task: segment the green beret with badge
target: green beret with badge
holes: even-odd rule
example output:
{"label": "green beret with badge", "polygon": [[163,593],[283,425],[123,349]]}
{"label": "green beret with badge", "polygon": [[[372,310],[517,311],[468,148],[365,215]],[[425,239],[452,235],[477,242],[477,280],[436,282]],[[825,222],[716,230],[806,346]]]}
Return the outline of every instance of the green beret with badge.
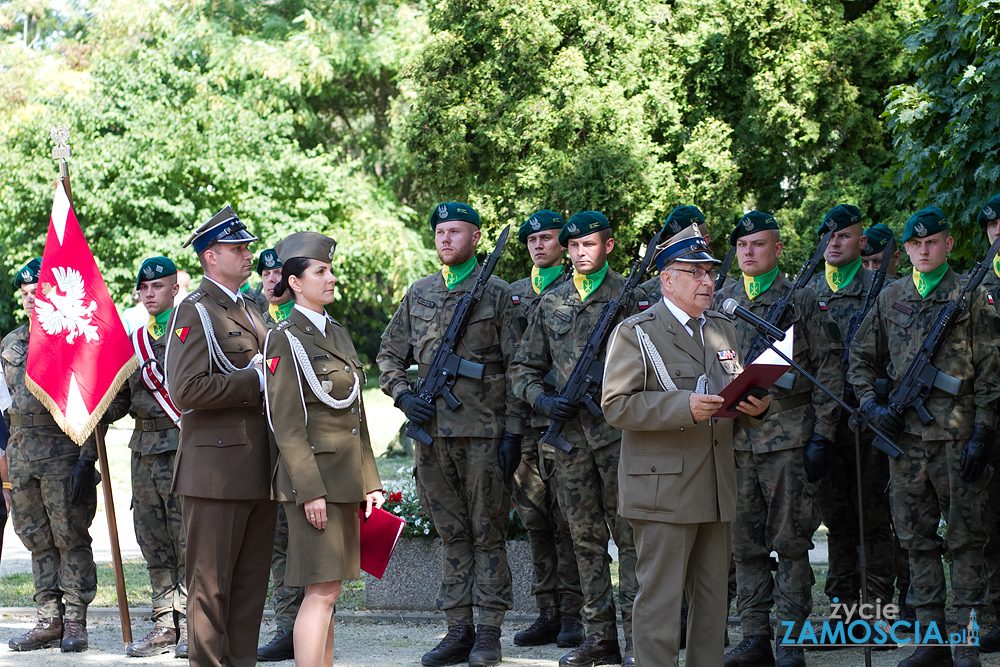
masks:
{"label": "green beret with badge", "polygon": [[922,209],[909,218],[905,225],[901,241],[905,243],[912,238],[924,238],[948,229],[949,223],[940,207],[927,207]]}
{"label": "green beret with badge", "polygon": [[159,256],[146,259],[142,264],[137,274],[136,283],[136,290],[138,290],[142,282],[158,279],[172,275],[176,275],[177,269],[173,261],[166,257]]}
{"label": "green beret with badge", "polygon": [[979,212],[977,219],[981,229],[985,229],[989,223],[1000,218],[1000,192],[989,199]]}
{"label": "green beret with badge", "polygon": [[564,225],[564,221],[561,215],[551,210],[545,209],[536,212],[525,221],[520,227],[518,231],[518,240],[523,244],[527,244],[528,236],[534,233],[545,230],[554,229],[561,229]]}
{"label": "green beret with badge", "polygon": [[663,235],[675,235],[680,233],[692,225],[701,225],[705,224],[704,214],[695,206],[691,205],[679,205],[672,210],[664,224]]}
{"label": "green beret with badge", "polygon": [[290,259],[298,257],[328,262],[332,261],[337,242],[328,236],[315,232],[298,232],[290,235],[281,240],[275,247],[278,256],[282,262],[286,262]]}
{"label": "green beret with badge", "polygon": [[754,210],[745,214],[735,226],[729,237],[729,242],[731,246],[735,246],[736,242],[739,238],[765,230],[775,230],[779,229],[778,224],[774,217],[769,214],[759,211]]}
{"label": "green beret with badge", "polygon": [[570,218],[569,222],[560,231],[558,240],[563,247],[568,247],[568,240],[583,237],[606,229],[610,229],[610,223],[606,217],[601,213],[596,211],[585,211],[576,214]]}
{"label": "green beret with badge", "polygon": [[868,256],[883,252],[885,247],[894,237],[893,232],[885,224],[879,223],[865,231],[864,235],[866,239],[865,245],[861,248],[861,255]]}
{"label": "green beret with badge", "polygon": [[38,283],[41,266],[41,258],[37,257],[28,262],[16,275],[14,279],[14,287],[17,291],[23,284],[33,284]]}
{"label": "green beret with badge", "polygon": [[282,263],[275,249],[270,248],[263,251],[259,255],[256,264],[256,271],[258,275],[262,275],[264,271],[274,269],[282,268]]}
{"label": "green beret with badge", "polygon": [[817,234],[822,237],[831,230],[835,232],[840,231],[855,224],[860,223],[863,219],[861,212],[856,206],[849,204],[840,204],[829,211],[824,218],[823,222],[817,230]]}
{"label": "green beret with badge", "polygon": [[431,213],[429,221],[432,230],[436,228],[436,225],[442,222],[453,221],[466,221],[480,228],[480,218],[477,212],[470,205],[459,202],[449,202],[439,204]]}

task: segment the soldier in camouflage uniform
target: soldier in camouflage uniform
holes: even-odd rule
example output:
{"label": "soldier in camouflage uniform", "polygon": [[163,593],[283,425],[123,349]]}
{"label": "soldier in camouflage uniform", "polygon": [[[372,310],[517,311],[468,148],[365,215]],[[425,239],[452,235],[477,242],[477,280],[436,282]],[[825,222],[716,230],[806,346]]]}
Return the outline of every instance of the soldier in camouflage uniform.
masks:
{"label": "soldier in camouflage uniform", "polygon": [[[148,336],[143,343],[134,343],[142,368],[133,373],[122,387],[103,419],[107,424],[116,421],[129,412],[135,419],[135,426],[129,446],[132,451],[131,472],[133,517],[136,536],[146,562],[152,591],[152,620],[155,626],[144,639],[127,645],[126,655],[133,657],[148,657],[174,650],[177,657],[187,658],[185,545],[180,497],[170,492],[180,432],[153,392],[163,387],[148,375],[149,371],[163,372],[168,322],[173,310],[174,297],[179,289],[176,279],[177,267],[167,257],[154,257],[143,261],[137,276],[137,290],[150,318],[145,330]],[[132,334],[133,341],[143,333],[140,329]],[[172,414],[178,414],[171,403]]]}
{"label": "soldier in camouflage uniform", "polygon": [[[273,605],[277,627],[272,639],[265,645],[258,648],[257,659],[262,662],[277,661],[294,658],[293,626],[304,596],[304,589],[284,584],[288,544],[288,521],[283,507],[279,502],[271,564],[273,588]],[[280,297],[274,297],[274,288],[281,279],[282,264],[274,248],[261,251],[256,263],[256,270],[261,278],[261,293],[266,302],[266,308],[262,308],[266,326],[271,329],[288,316],[294,304],[288,291]]]}
{"label": "soldier in camouflage uniform", "polygon": [[[952,331],[931,361],[940,371],[960,381],[956,396],[935,387],[923,404],[934,420],[923,425],[915,410],[906,409],[902,416],[894,414],[876,394],[875,380],[884,368],[897,387],[944,306],[959,293],[963,279],[948,267],[947,256],[953,244],[943,212],[935,207],[922,209],[908,220],[903,235],[904,247],[915,269],[912,278],[900,279],[883,290],[852,343],[849,378],[867,415],[904,450],[900,459],[890,461],[892,503],[895,527],[903,545],[908,551],[912,578],[909,599],[925,632],[933,621],[944,637],[946,591],[941,556],[946,549],[952,553],[951,580],[959,629],[971,630],[973,615],[981,618],[988,590],[986,566],[983,559],[987,489],[992,473],[987,466],[995,433],[1000,386],[996,380],[1000,367],[1000,319],[987,291],[981,287],[971,294]],[[922,646],[898,664],[902,667],[923,667],[953,663],[948,645]],[[977,667],[981,664],[976,646],[955,646],[954,667]],[[943,539],[937,532],[942,514],[948,524]]]}
{"label": "soldier in camouflage uniform", "polygon": [[[698,208],[692,205],[681,205],[674,208],[669,215],[664,225],[664,230],[661,235],[662,239],[670,238],[693,224],[697,224],[707,246],[711,241],[711,236],[708,232],[704,216]],[[640,286],[648,299],[648,305],[651,305],[662,298],[659,276],[657,275],[644,282]]]}
{"label": "soldier in camouflage uniform", "polygon": [[[996,620],[1000,612],[1000,472],[1000,447],[991,447],[990,464],[994,470],[993,478],[988,487],[988,512],[985,524],[988,540],[983,554],[988,574],[988,594],[986,607],[993,615],[993,625],[990,631],[980,637],[980,652],[1000,652],[1000,623]],[[1000,236],[1000,194],[996,194],[985,203],[977,217],[981,230],[985,231],[991,244]],[[995,260],[992,270],[988,272],[981,285],[987,291],[996,307],[1000,309],[1000,262]]]}
{"label": "soldier in camouflage uniform", "polygon": [[[828,529],[829,566],[825,589],[828,598],[850,605],[859,601],[861,583],[857,548],[860,543],[858,533],[857,478],[854,433],[849,424],[851,413],[842,413],[836,429],[836,450],[828,474],[818,482],[815,502]],[[865,242],[861,212],[855,205],[841,204],[828,211],[817,233],[821,236],[832,230],[831,238],[825,252],[826,268],[823,274],[814,276],[808,284],[818,296],[823,307],[846,338],[852,318],[863,305],[872,283],[873,273],[862,267],[861,250]],[[861,475],[867,561],[867,586],[870,601],[886,604],[892,600],[895,571],[894,539],[887,489],[889,473],[887,455],[871,446],[871,434],[866,429],[861,435]],[[846,391],[845,400],[856,405],[856,398],[852,391]]]}
{"label": "soldier in camouflage uniform", "polygon": [[[733,544],[743,641],[725,656],[726,667],[775,663],[769,640],[769,610],[775,602],[778,622],[793,622],[793,634],[797,637],[812,608],[811,588],[814,580],[808,557],[812,535],[818,523],[812,500],[815,481],[822,477],[829,465],[840,407],[805,378],[792,369],[769,390],[772,400],[769,421],[754,431],[738,426],[734,435],[739,505],[733,528]],[[782,249],[777,221],[766,213],[751,211],[738,222],[729,238],[734,247],[744,279],[724,288],[714,296],[713,308],[719,310],[726,299],[733,298],[742,306],[764,319],[774,302],[791,291],[791,284],[778,270],[777,261]],[[807,286],[791,294],[793,306],[778,328],[786,329],[794,324],[794,360],[835,393],[843,393],[844,383],[841,359],[843,344],[839,329],[823,309],[815,292]],[[780,667],[796,667],[806,664],[801,647],[779,643],[776,664]],[[741,350],[748,354],[757,332],[747,322],[735,322]],[[772,578],[770,552],[778,552],[778,571]]]}
{"label": "soldier in camouflage uniform", "polygon": [[[96,512],[97,452],[95,440],[90,436],[80,448],[60,429],[44,406],[28,389],[25,382],[29,327],[27,322],[6,336],[0,344],[0,356],[13,403],[5,417],[10,433],[7,454],[12,492],[12,519],[15,532],[32,555],[32,569],[38,622],[30,631],[9,640],[10,649],[20,651],[59,646],[64,652],[87,650],[86,612],[96,593],[97,582],[89,529]],[[30,320],[41,264],[41,259],[35,259],[18,272],[13,285],[19,290],[23,307]]]}
{"label": "soldier in camouflage uniform", "polygon": [[[443,576],[437,602],[447,618],[448,632],[438,645],[422,657],[422,665],[445,665],[468,661],[472,667],[498,664],[502,659],[499,640],[503,617],[512,604],[511,578],[505,551],[510,492],[508,484],[519,462],[524,409],[510,391],[505,373],[520,339],[520,309],[513,301],[508,283],[492,275],[480,300],[474,307],[465,332],[454,350],[462,359],[484,365],[482,379],[459,376],[451,390],[461,405],[452,410],[442,397],[431,403],[410,389],[405,370],[415,361],[424,377],[462,297],[472,289],[482,268],[476,261],[475,247],[480,237],[478,214],[468,204],[452,202],[438,205],[429,218],[443,270],[412,283],[384,333],[377,360],[381,388],[411,420],[422,424],[433,440],[432,446],[417,446],[415,474],[421,501],[443,539]],[[478,627],[473,628],[474,606],[479,608]]]}
{"label": "soldier in camouflage uniform", "polygon": [[[862,247],[861,251],[862,267],[873,272],[880,268],[882,261],[882,253],[887,243],[895,238],[892,231],[885,224],[879,223],[874,225],[865,231],[865,242]],[[890,258],[890,263],[887,269],[887,281],[891,281],[899,277],[898,267],[901,256],[901,250],[895,249]]]}
{"label": "soldier in camouflage uniform", "polygon": [[[539,452],[539,439],[549,420],[539,415],[532,415],[526,431],[522,448],[523,456],[514,478],[513,497],[515,508],[527,532],[531,550],[534,575],[533,591],[540,614],[528,629],[515,634],[514,643],[523,646],[545,645],[554,642],[561,647],[575,647],[583,640],[580,610],[582,603],[579,574],[569,528],[556,497],[552,472],[556,461],[548,450]],[[536,309],[542,297],[563,284],[569,275],[563,267],[563,249],[558,240],[558,234],[563,225],[563,219],[558,213],[548,210],[539,210],[520,227],[518,240],[527,246],[534,265],[530,276],[511,284],[511,291],[527,317]]]}
{"label": "soldier in camouflage uniform", "polygon": [[[547,394],[543,379],[552,369],[558,389],[565,386],[606,303],[619,294],[626,280],[607,265],[607,256],[614,246],[609,222],[602,213],[587,211],[574,215],[559,234],[560,243],[568,248],[574,267],[574,277],[543,297],[530,319],[516,359],[509,372],[515,392],[540,415],[566,422],[561,435],[573,446],[568,454],[545,444],[545,451],[555,457],[555,485],[557,498],[569,524],[574,544],[584,598],[583,615],[588,635],[582,644],[559,660],[562,667],[577,667],[618,662],[634,663],[632,651],[632,607],[638,586],[635,574],[636,554],[631,527],[627,520],[617,515],[618,489],[617,473],[621,446],[621,431],[608,425],[603,416],[595,417],[557,395]],[[624,657],[619,649],[607,545],[612,533],[619,550],[619,596],[626,640]],[[621,319],[637,310],[636,298],[624,308]]]}

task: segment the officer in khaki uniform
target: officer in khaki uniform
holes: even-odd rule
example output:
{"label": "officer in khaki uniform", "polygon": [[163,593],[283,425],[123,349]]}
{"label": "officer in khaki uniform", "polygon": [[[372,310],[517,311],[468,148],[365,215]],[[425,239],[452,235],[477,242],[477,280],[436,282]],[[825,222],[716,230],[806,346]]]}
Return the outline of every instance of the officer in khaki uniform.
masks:
{"label": "officer in khaki uniform", "polygon": [[[505,372],[519,344],[521,311],[512,301],[509,284],[491,275],[482,297],[473,310],[465,333],[456,346],[456,353],[465,360],[483,365],[483,379],[459,376],[451,390],[461,405],[453,411],[442,398],[427,402],[409,387],[405,370],[415,361],[424,376],[463,296],[473,288],[482,268],[475,259],[475,247],[480,238],[478,213],[468,204],[453,202],[438,204],[429,217],[442,270],[412,283],[383,335],[378,358],[381,388],[411,420],[420,421],[433,440],[432,446],[417,446],[415,475],[423,507],[427,509],[444,542],[443,573],[437,604],[444,611],[449,631],[439,644],[421,658],[423,666],[468,663],[473,667],[499,664],[502,658],[499,638],[505,613],[512,605],[511,579],[506,554],[506,535],[510,498],[509,482],[519,462],[525,407],[512,395]],[[474,606],[479,608],[478,627],[473,628]]]}
{"label": "officer in khaki uniform", "polygon": [[[513,492],[514,505],[527,532],[531,550],[534,575],[533,591],[540,614],[529,628],[514,635],[515,644],[523,646],[544,645],[555,641],[558,647],[576,647],[583,639],[580,611],[582,604],[579,573],[569,528],[556,497],[552,475],[555,461],[551,453],[540,452],[539,439],[550,421],[544,417],[533,413],[523,441],[523,457],[514,477]],[[511,284],[512,298],[520,305],[527,318],[536,309],[542,297],[564,283],[568,276],[563,263],[564,251],[557,238],[564,222],[559,213],[549,210],[541,210],[534,213],[519,229],[518,240],[527,247],[533,263],[531,275]]]}
{"label": "officer in khaki uniform", "polygon": [[[618,498],[618,466],[622,433],[608,424],[603,415],[597,417],[548,392],[543,379],[552,370],[557,388],[565,386],[607,302],[619,294],[626,280],[608,266],[607,256],[615,246],[608,219],[596,210],[574,215],[560,233],[560,243],[568,248],[574,267],[574,278],[542,297],[528,324],[515,360],[508,373],[515,391],[537,414],[566,421],[561,435],[573,446],[569,454],[544,445],[556,461],[554,478],[557,498],[570,526],[584,598],[583,614],[587,635],[583,643],[559,659],[561,667],[574,667],[621,662],[632,663],[632,606],[637,587],[635,576],[635,550],[630,525],[616,513]],[[626,641],[624,656],[618,642],[615,605],[610,577],[608,543],[612,534],[619,551],[619,597]],[[627,313],[636,311],[639,294],[622,309]]]}
{"label": "officer in khaki uniform", "polygon": [[136,288],[149,316],[148,324],[133,331],[130,337],[141,366],[121,388],[102,420],[111,424],[130,412],[136,424],[128,447],[132,450],[131,473],[133,518],[136,536],[146,562],[152,591],[152,620],[155,626],[144,638],[127,646],[126,655],[133,657],[148,657],[174,650],[176,657],[187,658],[185,546],[180,497],[171,491],[175,459],[180,434],[175,421],[181,416],[167,394],[163,376],[168,327],[178,289],[175,264],[167,257],[152,257],[143,262],[138,272]]}
{"label": "officer in khaki uniform", "polygon": [[169,329],[166,355],[168,387],[173,403],[182,411],[181,434],[175,465],[173,492],[181,495],[187,546],[189,660],[195,667],[251,667],[256,664],[257,642],[267,589],[270,549],[259,547],[273,542],[276,508],[269,489],[276,456],[269,439],[262,398],[263,376],[261,348],[267,329],[255,305],[239,295],[239,287],[251,273],[252,258],[247,245],[255,240],[229,205],[200,227],[184,246],[192,245],[206,274],[199,287],[176,308]]}
{"label": "officer in khaki uniform", "polygon": [[12,650],[21,651],[60,646],[63,652],[87,650],[88,646],[86,623],[87,606],[94,600],[97,582],[89,529],[96,512],[96,443],[91,435],[80,448],[61,430],[45,407],[29,390],[25,382],[30,319],[33,309],[42,259],[36,257],[16,274],[14,288],[20,290],[21,302],[29,320],[6,336],[0,345],[3,369],[13,402],[5,416],[10,434],[6,455],[11,489],[11,511],[14,530],[32,556],[32,571],[38,622],[33,628],[8,642]]}
{"label": "officer in khaki uniform", "polygon": [[[679,649],[680,613],[684,591],[691,602],[685,665],[718,667],[722,660],[726,620],[730,550],[730,523],[736,514],[736,472],[732,446],[733,419],[711,417],[724,403],[718,393],[743,370],[735,330],[727,317],[707,309],[711,303],[718,260],[712,258],[696,225],[690,225],[659,246],[656,257],[663,297],[644,312],[627,318],[614,332],[610,341],[605,372],[602,408],[610,424],[622,428],[622,454],[618,472],[621,500],[618,510],[633,526],[638,559],[636,567],[639,591],[635,600],[633,634],[637,664],[648,667],[677,665]],[[753,426],[767,409],[771,398],[751,398],[739,408],[749,416],[739,418],[741,424]],[[702,377],[708,384],[702,393],[697,390]]]}

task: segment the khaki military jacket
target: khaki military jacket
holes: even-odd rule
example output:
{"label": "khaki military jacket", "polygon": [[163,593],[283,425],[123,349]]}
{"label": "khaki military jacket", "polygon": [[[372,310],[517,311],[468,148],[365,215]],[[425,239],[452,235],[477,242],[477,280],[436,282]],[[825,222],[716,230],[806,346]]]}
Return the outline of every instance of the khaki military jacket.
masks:
{"label": "khaki military jacket", "polygon": [[[464,359],[484,365],[484,377],[480,380],[459,376],[451,390],[462,405],[453,411],[440,396],[436,401],[437,415],[424,427],[432,437],[464,437],[499,438],[505,429],[513,433],[522,433],[526,409],[512,394],[505,371],[513,359],[520,339],[520,307],[513,304],[509,284],[491,275],[482,297],[473,310],[464,335],[457,344],[455,352]],[[413,363],[417,363],[421,378],[426,373],[445,334],[461,298],[473,288],[482,266],[478,264],[474,272],[453,290],[448,290],[440,271],[422,278],[411,285],[382,336],[382,342],[377,358],[381,390],[395,400],[409,387],[405,370]]]}
{"label": "khaki military jacket", "polygon": [[[915,410],[907,409],[904,414],[905,432],[927,440],[964,440],[970,438],[976,423],[995,429],[997,425],[997,402],[1000,397],[1000,319],[985,289],[981,285],[972,295],[966,309],[957,317],[955,327],[931,362],[937,369],[963,381],[957,397],[934,388],[924,404],[934,420],[928,424],[922,424]],[[875,396],[875,379],[886,372],[893,387],[898,386],[946,303],[956,297],[965,281],[950,268],[940,283],[926,299],[920,296],[911,278],[903,277],[884,289],[863,322],[851,346],[848,379],[855,388],[862,405]]]}
{"label": "khaki military jacket", "polygon": [[[48,409],[30,392],[25,381],[30,326],[26,323],[7,334],[0,345],[0,356],[6,381],[12,398],[12,405],[3,415],[9,429],[9,439],[6,453],[12,460],[27,461],[43,461],[47,459],[76,456],[83,460],[97,461],[96,441],[91,435],[81,448],[55,424]],[[36,416],[49,423],[37,426],[13,426],[11,416],[21,417]]]}
{"label": "khaki military jacket", "polygon": [[[794,383],[791,389],[783,389],[775,385],[770,390],[772,401],[768,421],[758,429],[751,431],[738,426],[734,440],[734,449],[761,453],[805,446],[814,432],[834,441],[840,406],[825,393],[813,387],[809,380],[793,369]],[[820,300],[812,289],[805,287],[796,291],[793,300],[794,307],[779,328],[786,329],[794,323],[793,359],[838,396],[843,396],[844,382],[841,360],[844,345],[839,328],[820,304]],[[791,290],[791,283],[779,273],[770,288],[752,302],[747,295],[742,281],[736,281],[714,294],[713,307],[719,309],[726,298],[733,298],[742,306],[765,320],[772,303]],[[746,355],[756,335],[755,329],[741,320],[736,320],[735,325],[740,352]]]}
{"label": "khaki military jacket", "polygon": [[[365,385],[365,374],[348,332],[336,322],[327,321],[325,337],[303,313],[294,308],[292,313],[268,334],[265,346],[265,377],[268,414],[280,454],[273,482],[274,499],[299,505],[324,496],[327,502],[344,503],[363,501],[367,493],[381,489],[381,484],[372,449],[361,393]],[[301,343],[309,365],[326,394],[340,401],[349,397],[356,382],[357,398],[347,407],[336,409],[321,402],[299,366],[286,333],[290,333]]]}
{"label": "khaki military jacket", "polygon": [[198,302],[205,306],[214,330],[214,336],[227,360],[240,368],[247,366],[260,350],[267,331],[262,316],[248,298],[249,309],[242,308],[206,277],[197,290],[188,295],[175,309],[168,331],[166,361],[169,392],[174,404],[183,412],[172,492],[179,494],[207,498],[240,500],[271,498],[271,475],[277,455],[269,444],[268,429],[257,372],[252,368],[226,373],[211,359],[208,337],[195,306]]}
{"label": "khaki military jacket", "polygon": [[[630,317],[618,326],[610,339],[601,405],[608,423],[622,430],[622,448],[619,469],[619,513],[626,518],[677,523],[695,523],[734,520],[736,512],[736,469],[732,443],[734,420],[712,418],[695,424],[688,401],[702,373],[708,376],[708,393],[718,394],[744,369],[734,326],[724,315],[710,310],[705,312],[706,321],[702,329],[705,348],[701,348],[661,299],[646,311]],[[648,336],[677,390],[666,391],[661,384],[654,365],[639,343],[637,326]],[[756,426],[760,420],[743,415],[737,421],[744,426]]]}
{"label": "khaki military jacket", "polygon": [[[554,290],[545,294],[537,308],[530,318],[517,355],[509,371],[509,376],[515,392],[528,406],[533,406],[538,396],[547,392],[542,380],[552,369],[558,391],[565,387],[607,302],[618,296],[626,280],[621,275],[609,269],[599,288],[582,303],[573,281],[567,281]],[[595,417],[585,408],[581,408],[580,413],[564,425],[562,436],[574,447],[598,449],[621,439],[621,432],[607,423],[604,416]],[[646,297],[637,288],[631,303],[625,305],[621,319],[637,310],[637,301]],[[601,350],[599,358],[603,361],[607,350]]]}

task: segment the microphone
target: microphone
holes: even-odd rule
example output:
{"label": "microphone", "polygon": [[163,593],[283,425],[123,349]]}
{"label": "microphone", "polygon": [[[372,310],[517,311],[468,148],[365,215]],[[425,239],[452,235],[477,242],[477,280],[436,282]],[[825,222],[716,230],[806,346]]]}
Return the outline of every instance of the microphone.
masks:
{"label": "microphone", "polygon": [[769,323],[755,314],[739,305],[737,301],[732,298],[728,298],[723,302],[722,309],[724,313],[730,316],[734,315],[739,318],[750,324],[756,329],[759,334],[776,341],[783,341],[786,336],[785,332]]}

